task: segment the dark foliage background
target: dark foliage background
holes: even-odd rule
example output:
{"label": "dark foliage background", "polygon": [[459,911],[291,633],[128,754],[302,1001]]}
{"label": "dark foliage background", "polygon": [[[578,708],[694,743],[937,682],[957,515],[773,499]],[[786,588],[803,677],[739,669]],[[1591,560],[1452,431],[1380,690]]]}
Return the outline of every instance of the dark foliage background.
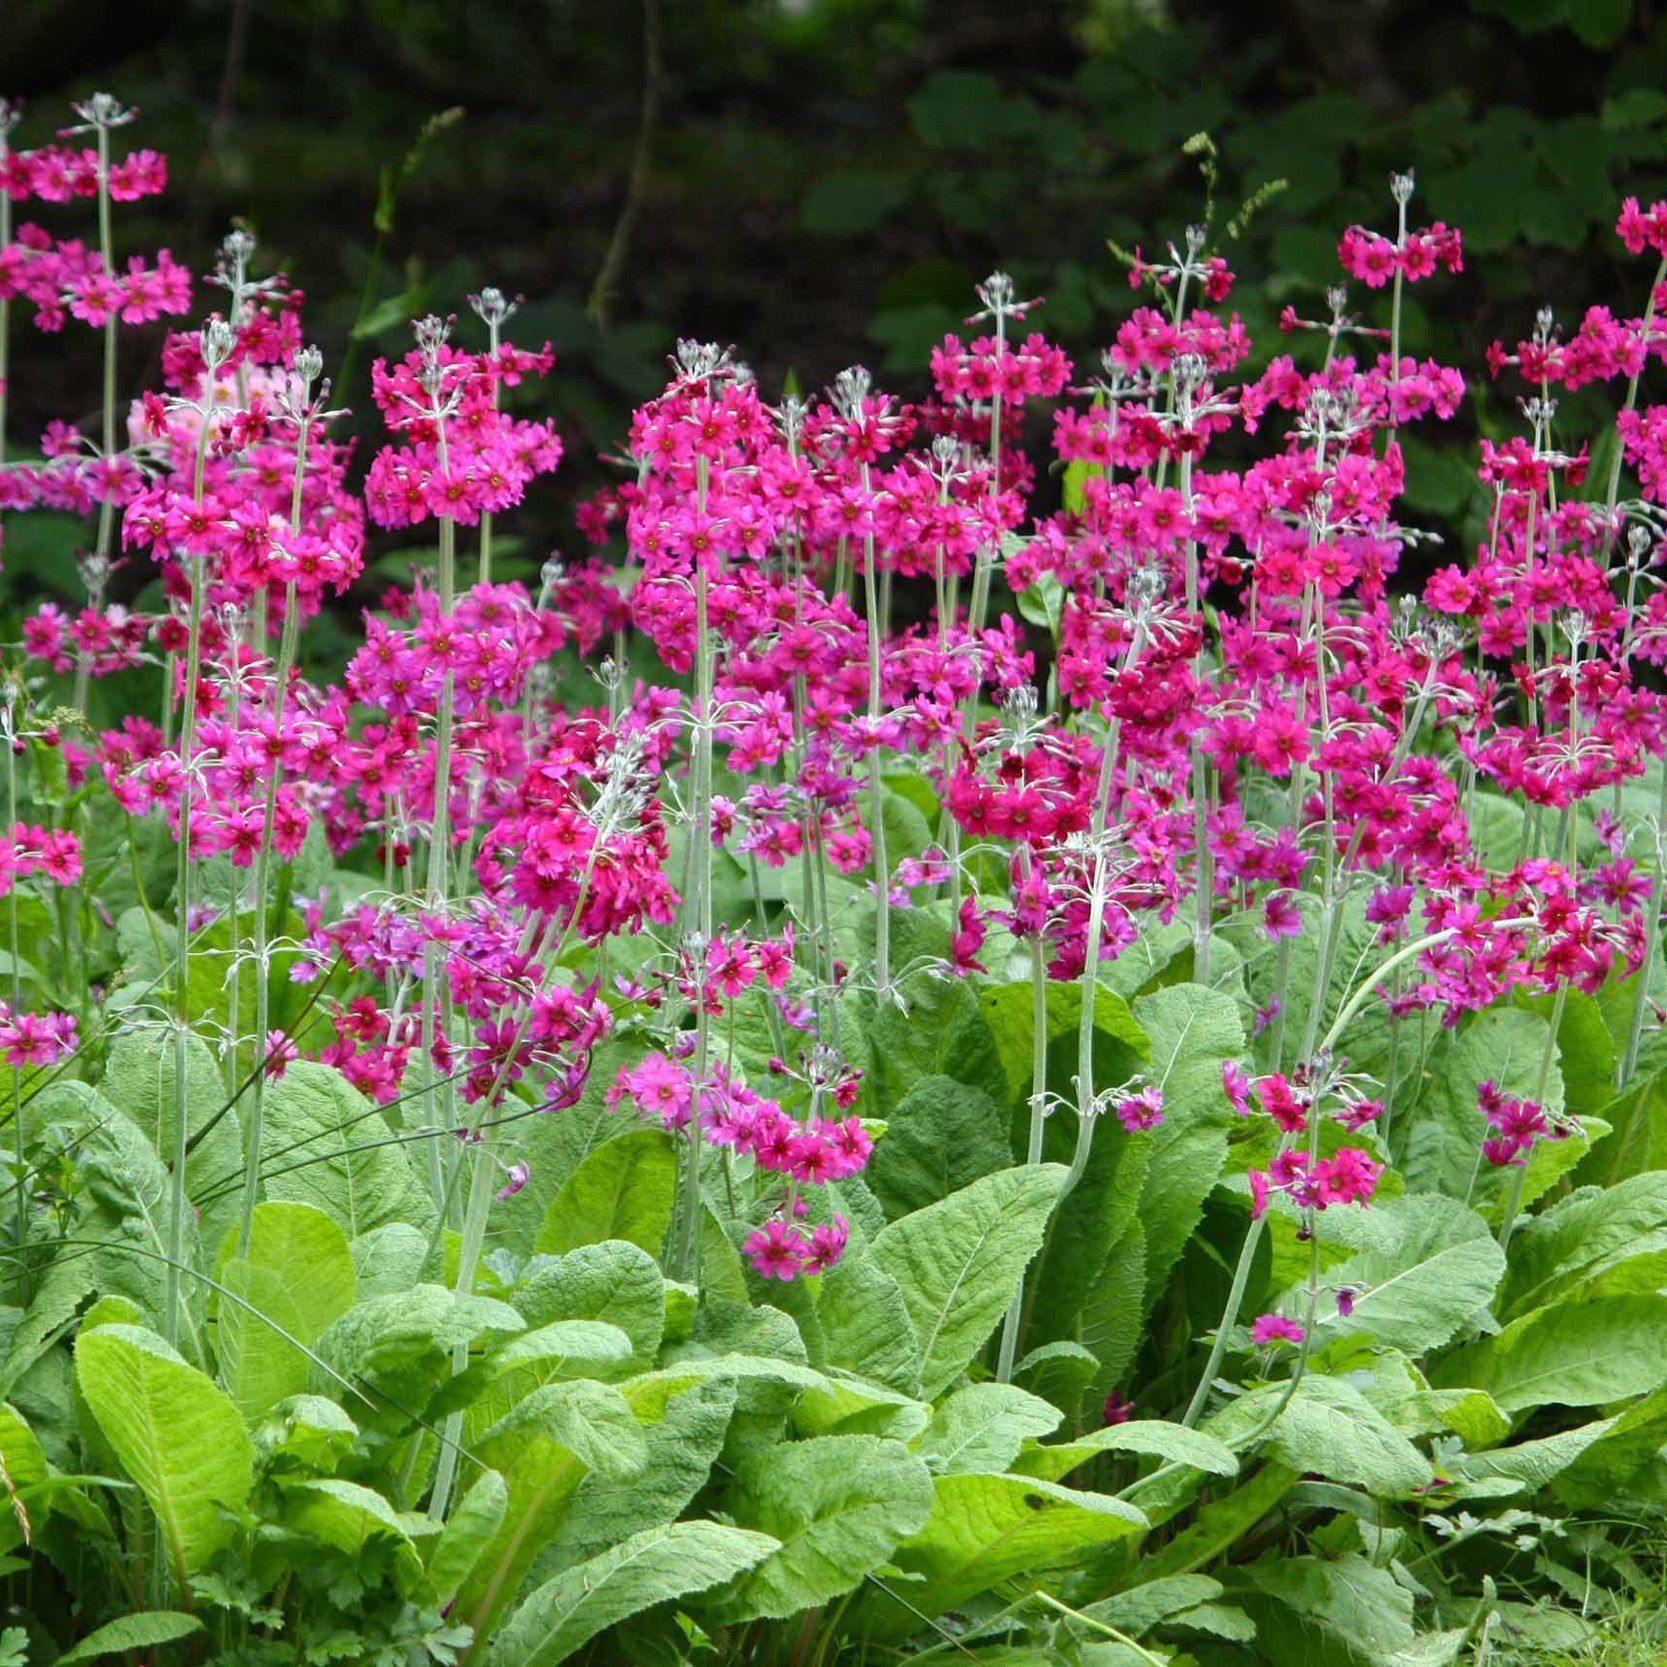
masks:
{"label": "dark foliage background", "polygon": [[[972,309],[972,283],[999,264],[1049,303],[1040,321],[1079,356],[1101,345],[1133,298],[1105,239],[1152,248],[1200,213],[1200,179],[1181,144],[1206,129],[1222,148],[1222,215],[1265,180],[1288,182],[1229,253],[1244,280],[1233,298],[1267,353],[1280,349],[1272,318],[1286,301],[1319,305],[1344,223],[1388,224],[1388,172],[1415,167],[1422,211],[1463,225],[1470,271],[1411,291],[1406,345],[1476,367],[1488,338],[1524,334],[1543,300],[1571,319],[1591,298],[1634,304],[1641,281],[1610,232],[1618,195],[1667,183],[1667,10],[1644,0],[858,0],[6,0],[0,86],[31,105],[20,143],[45,137],[74,98],[102,86],[143,108],[134,141],[167,149],[174,172],[169,196],[120,216],[124,247],[163,242],[200,267],[235,216],[313,298],[308,318],[361,400],[368,356],[402,347],[411,313],[462,311],[465,293],[488,282],[525,297],[518,336],[555,339],[563,360],[549,390],[574,460],[522,521],[528,570],[553,543],[572,548],[571,501],[602,478],[632,403],[656,387],[676,334],[734,341],[773,392],[790,373],[808,387],[860,359],[905,393],[921,388],[928,346]],[[80,359],[22,330],[14,395],[19,430],[96,400],[96,354]],[[1420,462],[1413,507],[1440,521],[1465,495],[1469,463],[1457,444]],[[1510,420],[1498,397],[1473,422]]]}

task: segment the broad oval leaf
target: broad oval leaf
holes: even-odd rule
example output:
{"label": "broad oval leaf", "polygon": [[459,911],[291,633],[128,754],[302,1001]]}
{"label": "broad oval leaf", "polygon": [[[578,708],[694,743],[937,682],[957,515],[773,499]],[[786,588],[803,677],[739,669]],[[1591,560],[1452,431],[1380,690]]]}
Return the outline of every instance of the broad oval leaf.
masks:
{"label": "broad oval leaf", "polygon": [[873,1241],[870,1254],[876,1264],[897,1282],[920,1342],[922,1392],[933,1399],[959,1377],[1000,1320],[1041,1242],[1049,1215],[1059,1196],[1066,1172],[1059,1164],[1009,1169],[981,1179],[934,1205],[889,1224]]}
{"label": "broad oval leaf", "polygon": [[183,1589],[187,1576],[202,1569],[232,1538],[230,1516],[247,1501],[253,1483],[251,1443],[234,1404],[206,1375],[186,1363],[156,1334],[135,1326],[110,1325],[82,1334],[76,1345],[76,1380],[103,1436],[156,1515],[171,1564]]}
{"label": "broad oval leaf", "polygon": [[672,1523],[643,1531],[537,1588],[508,1621],[487,1657],[494,1667],[554,1667],[608,1627],[654,1605],[708,1589],[755,1566],[777,1548],[768,1535],[706,1521]]}
{"label": "broad oval leaf", "polygon": [[659,1252],[672,1215],[677,1179],[677,1155],[668,1137],[658,1129],[641,1128],[601,1146],[587,1157],[552,1201],[535,1243],[537,1252],[557,1255],[605,1240],[624,1240],[651,1254]]}
{"label": "broad oval leaf", "polygon": [[1587,1406],[1636,1397],[1667,1383],[1667,1296],[1634,1295],[1558,1304],[1532,1311],[1492,1336],[1446,1356],[1430,1375],[1439,1386],[1471,1386],[1485,1390],[1509,1413],[1549,1404]]}
{"label": "broad oval leaf", "polygon": [[932,1508],[932,1484],[926,1465],[898,1442],[862,1435],[820,1437],[776,1446],[739,1467],[730,1496],[733,1514],[747,1525],[773,1537],[779,1544],[714,1604],[714,1614],[727,1622],[787,1617],[818,1606],[851,1590],[869,1573],[886,1562],[900,1541],[923,1526]]}
{"label": "broad oval leaf", "polygon": [[237,1257],[229,1235],[218,1279],[234,1300],[219,1300],[217,1338],[223,1381],[237,1406],[247,1419],[257,1419],[282,1400],[306,1390],[311,1364],[306,1349],[354,1303],[356,1275],[346,1234],[332,1217],[309,1204],[265,1202],[253,1211],[247,1256]]}
{"label": "broad oval leaf", "polygon": [[911,1443],[911,1448],[935,1474],[970,1473],[1006,1473],[1027,1441],[1051,1433],[1059,1424],[1063,1414],[1049,1403],[1013,1385],[993,1382],[966,1386],[947,1397],[935,1411],[926,1430]]}

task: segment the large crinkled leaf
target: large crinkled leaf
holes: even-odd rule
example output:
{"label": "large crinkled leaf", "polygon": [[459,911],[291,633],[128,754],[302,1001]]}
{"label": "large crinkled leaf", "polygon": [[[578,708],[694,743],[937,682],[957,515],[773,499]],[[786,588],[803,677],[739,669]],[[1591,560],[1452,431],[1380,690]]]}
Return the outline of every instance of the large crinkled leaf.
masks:
{"label": "large crinkled leaf", "polygon": [[728,1622],[788,1617],[842,1596],[889,1559],[899,1542],[923,1526],[933,1506],[932,1482],[925,1464],[898,1442],[865,1435],[835,1435],[783,1444],[740,1467],[730,1492],[730,1509],[737,1521],[780,1542],[712,1606],[715,1617]]}
{"label": "large crinkled leaf", "polygon": [[311,1204],[333,1217],[352,1239],[392,1221],[426,1222],[433,1208],[426,1189],[419,1184],[406,1145],[391,1143],[389,1119],[333,1068],[303,1060],[291,1065],[281,1078],[267,1085],[262,1136],[263,1187],[266,1198]]}
{"label": "large crinkled leaf", "polygon": [[1139,1214],[1144,1238],[1145,1305],[1154,1303],[1202,1216],[1204,1203],[1222,1173],[1227,1158],[1227,1130],[1235,1119],[1223,1085],[1222,1065],[1241,1054],[1246,1042],[1235,1002],[1225,993],[1192,983],[1158,989],[1136,1001],[1133,1015],[1150,1040],[1151,1052],[1144,1075],[1164,1093],[1164,1123],[1150,1134],[1151,1153],[1142,1190]]}
{"label": "large crinkled leaf", "polygon": [[[1001,1060],[976,994],[967,981],[942,979],[923,972],[902,984],[905,1011],[891,1003],[877,1004],[870,991],[850,990],[842,1003],[841,1028],[847,1050],[863,1069],[861,1112],[886,1120],[921,1079],[946,1076],[993,1094],[1005,1085]],[[946,915],[933,923],[920,909],[892,914],[894,964],[905,964],[909,953],[946,954],[949,936]],[[920,949],[910,950],[905,941],[912,937],[920,942]]]}
{"label": "large crinkled leaf", "polygon": [[233,1538],[232,1514],[246,1502],[252,1486],[252,1449],[243,1422],[231,1400],[204,1374],[187,1364],[156,1334],[135,1326],[113,1325],[82,1333],[76,1345],[76,1381],[103,1437],[156,1516],[170,1563],[182,1589],[188,1576],[206,1567]]}
{"label": "large crinkled leaf", "polygon": [[460,1587],[452,1615],[483,1635],[495,1626],[515,1596],[538,1551],[556,1532],[573,1496],[588,1472],[619,1480],[642,1473],[648,1448],[631,1406],[618,1389],[585,1379],[542,1388],[480,1439],[471,1450],[474,1458],[498,1471],[507,1482],[509,1497],[504,1517]]}
{"label": "large crinkled leaf", "polygon": [[[186,1156],[185,1179],[188,1196],[203,1207],[202,1229],[209,1245],[214,1245],[237,1209],[235,1192],[223,1192],[221,1182],[242,1172],[242,1143],[238,1109],[224,1110],[230,1095],[211,1051],[199,1037],[190,1034],[185,1041],[185,1129],[196,1141]],[[143,1131],[165,1166],[171,1167],[177,1151],[178,1101],[176,1091],[177,1037],[172,1029],[145,1026],[117,1034],[99,1088],[104,1097]]]}
{"label": "large crinkled leaf", "polygon": [[919,1340],[899,1283],[872,1260],[866,1244],[857,1242],[858,1229],[853,1229],[852,1241],[838,1266],[820,1277],[815,1309],[822,1354],[827,1364],[842,1367],[906,1394],[919,1390],[920,1354]]}
{"label": "large crinkled leaf", "polygon": [[1007,1110],[984,1090],[942,1075],[920,1079],[886,1115],[886,1134],[878,1143],[863,1178],[892,1219],[927,1206],[987,1175],[1009,1167],[1014,1163]]}
{"label": "large crinkled leaf", "polygon": [[[1408,1192],[1438,1192],[1471,1204],[1490,1220],[1497,1220],[1520,1180],[1522,1204],[1531,1204],[1581,1159],[1589,1143],[1588,1132],[1536,1143],[1525,1170],[1477,1165],[1478,1148],[1489,1132],[1477,1098],[1478,1086],[1490,1080],[1506,1093],[1541,1100],[1552,1115],[1562,1113],[1564,1102],[1563,1080],[1554,1058],[1542,1081],[1542,1064],[1553,1039],[1546,1019],[1522,1009],[1500,1007],[1478,1014],[1439,1039],[1431,1051],[1421,1090],[1397,1125],[1402,1167]],[[1590,1122],[1591,1133],[1607,1126]]]}
{"label": "large crinkled leaf", "polygon": [[577,1248],[558,1258],[539,1256],[529,1262],[513,1295],[514,1304],[532,1326],[567,1319],[594,1319],[616,1326],[629,1337],[638,1361],[651,1362],[659,1348],[665,1321],[665,1280],[652,1253],[625,1240],[611,1239]]}
{"label": "large crinkled leaf", "polygon": [[1151,1581],[1086,1606],[1081,1612],[1090,1619],[1112,1626],[1126,1635],[1137,1639],[1171,1618],[1223,1596],[1225,1590],[1220,1581],[1201,1574],[1184,1574]]}
{"label": "large crinkled leaf", "polygon": [[671,1217],[676,1189],[678,1158],[669,1138],[659,1129],[639,1128],[592,1151],[552,1201],[536,1241],[537,1252],[557,1255],[606,1240],[624,1240],[652,1254],[661,1248]]}
{"label": "large crinkled leaf", "polygon": [[[1638,1290],[1653,1290],[1667,1284],[1667,1172],[1654,1171],[1628,1177],[1607,1188],[1583,1187],[1521,1225],[1512,1241],[1510,1263],[1501,1296],[1503,1314],[1514,1318],[1577,1287],[1589,1286],[1607,1272],[1635,1259],[1640,1261]],[[1629,1294],[1609,1287],[1609,1294]]]}
{"label": "large crinkled leaf", "polygon": [[1488,1392],[1509,1413],[1549,1404],[1576,1406],[1595,1405],[1645,1394],[1667,1382],[1667,1297],[1654,1294],[1597,1298],[1590,1301],[1562,1303],[1535,1310],[1493,1335],[1445,1357],[1430,1374],[1437,1385],[1478,1387]]}
{"label": "large crinkled leaf", "polygon": [[597,1555],[633,1534],[677,1518],[707,1482],[723,1445],[737,1399],[735,1381],[715,1378],[675,1393],[660,1409],[656,1387],[648,1379],[623,1386],[622,1393],[644,1425],[645,1459],[643,1470],[621,1478],[592,1473],[583,1479],[553,1541],[541,1552],[533,1573],[540,1578]]}
{"label": "large crinkled leaf", "polygon": [[[1371,1210],[1375,1241],[1372,1247],[1325,1271],[1326,1284],[1354,1292],[1353,1311],[1346,1316],[1332,1304],[1316,1328],[1315,1347],[1344,1349],[1363,1344],[1392,1348],[1414,1357],[1445,1343],[1488,1307],[1506,1265],[1504,1256],[1483,1218],[1454,1200],[1434,1193],[1385,1198]],[[1289,1312],[1298,1300],[1294,1296],[1283,1305]]]}
{"label": "large crinkled leaf", "polygon": [[462,1583],[477,1564],[508,1513],[509,1493],[503,1476],[495,1470],[484,1469],[456,1503],[428,1557],[426,1575],[436,1603],[450,1605]]}
{"label": "large crinkled leaf", "polygon": [[1140,1420],[1106,1426],[1078,1439],[1051,1445],[1028,1443],[1012,1468],[1023,1473],[1057,1481],[1093,1457],[1106,1452],[1125,1452],[1155,1457],[1215,1475],[1230,1477],[1238,1473],[1238,1460],[1233,1451],[1213,1435],[1162,1420]]}
{"label": "large crinkled leaf", "polygon": [[[352,1240],[350,1246],[355,1269],[357,1292],[360,1298],[388,1295],[403,1291],[420,1282],[429,1263],[429,1235],[405,1222],[390,1222]],[[433,1260],[437,1272],[440,1260],[437,1254]]]}
{"label": "large crinkled leaf", "polygon": [[[38,1118],[53,1125],[68,1148],[77,1153],[84,1186],[68,1236],[97,1244],[55,1259],[48,1265],[25,1314],[11,1334],[0,1376],[0,1394],[7,1394],[68,1327],[87,1298],[96,1292],[129,1299],[142,1314],[160,1316],[166,1277],[164,1258],[168,1247],[168,1172],[150,1140],[132,1120],[87,1084],[62,1079],[42,1091],[30,1105]],[[181,1316],[194,1338],[199,1327],[200,1289],[191,1282]],[[185,1223],[187,1251],[195,1257],[199,1240],[194,1221]]]}
{"label": "large crinkled leaf", "polygon": [[[1111,1496],[1076,1491],[1041,1479],[1008,1475],[957,1474],[934,1479],[932,1513],[922,1529],[898,1547],[892,1561],[912,1579],[897,1584],[897,1594],[922,1615],[937,1616],[1010,1580],[1021,1579],[1034,1586],[1045,1573],[1074,1565],[1104,1544],[1143,1533],[1147,1521],[1137,1509]],[[869,1606],[880,1636],[900,1636],[920,1625],[910,1608],[878,1595]]]}
{"label": "large crinkled leaf", "polygon": [[[256,1419],[282,1400],[307,1390],[311,1366],[306,1350],[353,1305],[357,1278],[347,1238],[335,1220],[311,1205],[267,1201],[252,1212],[247,1256],[226,1255],[217,1277],[233,1300],[219,1300],[217,1338],[223,1382],[245,1419]],[[236,1247],[228,1238],[228,1253]]]}
{"label": "large crinkled leaf", "polygon": [[674,1523],[647,1529],[572,1568],[535,1590],[508,1621],[487,1657],[494,1667],[554,1667],[606,1628],[655,1605],[709,1589],[752,1568],[776,1550],[776,1542],[767,1535],[707,1521]]}
{"label": "large crinkled leaf", "polygon": [[[1351,1383],[1309,1371],[1262,1439],[1270,1454],[1292,1468],[1356,1486],[1379,1498],[1402,1498],[1433,1481],[1432,1467],[1415,1446]],[[1209,1421],[1208,1432],[1233,1448],[1261,1429],[1286,1395],[1288,1385],[1275,1381],[1244,1393]]]}
{"label": "large crinkled leaf", "polygon": [[[1355,1656],[1378,1662],[1414,1642],[1413,1593],[1387,1569],[1377,1567],[1360,1554],[1351,1552],[1331,1560],[1313,1556],[1278,1556],[1265,1558],[1242,1571],[1255,1589],[1289,1612],[1282,1624],[1288,1627],[1293,1616],[1304,1634],[1311,1630]],[[1281,1620],[1271,1620],[1259,1629],[1269,1638],[1281,1636]],[[1294,1658],[1303,1645],[1293,1638],[1291,1652]]]}
{"label": "large crinkled leaf", "polygon": [[923,1393],[932,1398],[954,1382],[995,1328],[1038,1247],[1066,1174],[1059,1165],[1010,1169],[982,1179],[937,1204],[890,1224],[872,1241],[872,1260],[897,1282],[919,1339]]}
{"label": "large crinkled leaf", "polygon": [[1503,1491],[1496,1485],[1502,1481],[1518,1484],[1517,1492],[1532,1494],[1555,1480],[1591,1448],[1604,1439],[1614,1429],[1617,1419],[1607,1418],[1571,1429],[1478,1453],[1464,1453],[1454,1461],[1451,1483],[1458,1498],[1476,1490],[1488,1497],[1496,1497]]}
{"label": "large crinkled leaf", "polygon": [[[514,1335],[526,1329],[520,1315],[506,1304],[481,1296],[460,1296],[442,1286],[423,1284],[404,1292],[362,1300],[330,1326],[319,1339],[315,1351],[330,1370],[361,1385],[369,1393],[387,1398],[381,1416],[401,1424],[420,1412],[437,1386],[452,1376],[454,1352]],[[332,1388],[336,1380],[315,1371],[320,1388]]]}
{"label": "large crinkled leaf", "polygon": [[357,1563],[366,1562],[375,1546],[386,1546],[400,1562],[405,1579],[413,1578],[421,1561],[400,1514],[383,1495],[362,1484],[339,1478],[307,1478],[281,1484],[285,1505],[284,1520],[294,1531],[332,1547]]}
{"label": "large crinkled leaf", "polygon": [[[594,1319],[558,1320],[521,1334],[494,1350],[486,1364],[470,1374],[464,1432],[465,1443],[512,1411],[528,1394],[558,1379],[586,1378],[616,1381],[631,1374],[633,1355],[630,1339],[620,1328]],[[455,1382],[447,1404],[456,1405],[452,1396],[466,1392],[461,1382]]]}
{"label": "large crinkled leaf", "polygon": [[910,1446],[935,1474],[968,1473],[1005,1473],[1027,1441],[1050,1433],[1060,1424],[1062,1413],[1042,1399],[1012,1385],[992,1382],[970,1385],[951,1394],[935,1409],[930,1424]]}

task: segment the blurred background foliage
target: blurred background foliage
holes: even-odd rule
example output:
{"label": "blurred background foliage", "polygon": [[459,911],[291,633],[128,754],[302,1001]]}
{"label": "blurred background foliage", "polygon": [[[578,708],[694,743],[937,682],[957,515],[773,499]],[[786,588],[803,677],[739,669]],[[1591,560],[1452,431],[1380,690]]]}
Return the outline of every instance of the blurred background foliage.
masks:
{"label": "blurred background foliage", "polygon": [[[572,500],[604,479],[633,403],[657,387],[676,334],[733,341],[773,394],[790,374],[806,388],[861,360],[903,394],[922,390],[926,349],[972,310],[972,284],[997,265],[1047,302],[1040,325],[1089,362],[1135,299],[1105,241],[1159,248],[1200,213],[1200,175],[1181,145],[1203,129],[1221,146],[1221,215],[1273,178],[1286,186],[1224,250],[1242,277],[1233,299],[1266,356],[1289,345],[1272,326],[1282,304],[1319,309],[1344,224],[1390,225],[1388,173],[1418,171],[1418,216],[1462,225],[1469,270],[1410,291],[1406,344],[1479,371],[1486,341],[1525,335],[1544,300],[1571,322],[1591,299],[1637,310],[1643,280],[1611,234],[1618,197],[1667,186],[1667,9],[1652,0],[690,0],[4,0],[0,86],[31,106],[21,143],[44,137],[74,98],[102,86],[143,109],[135,140],[171,153],[170,194],[120,217],[124,248],[164,243],[200,268],[235,217],[311,297],[309,328],[358,386],[371,353],[402,350],[410,314],[455,311],[485,282],[525,298],[516,336],[555,339],[562,361],[550,388],[522,392],[559,416],[574,461],[522,519],[527,570],[553,545],[573,551]],[[97,365],[23,329],[13,392],[19,427],[94,405]],[[1438,520],[1455,512],[1470,483],[1466,449],[1454,443],[1420,457],[1413,506]],[[1471,425],[1511,420],[1498,398]]]}

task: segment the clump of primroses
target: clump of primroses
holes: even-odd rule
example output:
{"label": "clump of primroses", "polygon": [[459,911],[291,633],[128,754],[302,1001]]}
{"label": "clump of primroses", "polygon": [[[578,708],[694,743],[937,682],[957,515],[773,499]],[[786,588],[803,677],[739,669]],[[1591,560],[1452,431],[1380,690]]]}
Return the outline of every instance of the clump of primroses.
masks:
{"label": "clump of primroses", "polygon": [[[25,621],[6,735],[182,849],[179,889],[160,908],[141,886],[122,941],[150,944],[164,984],[167,938],[216,933],[215,953],[268,970],[281,934],[288,977],[310,993],[298,1021],[217,1038],[234,1076],[318,1059],[439,1143],[437,1206],[478,1152],[511,1198],[537,1176],[515,1144],[518,1117],[561,1114],[588,1092],[663,1129],[678,1149],[681,1233],[721,1194],[755,1274],[788,1281],[837,1266],[884,1105],[853,1034],[912,1011],[936,981],[1021,982],[1083,985],[1081,1067],[1067,1083],[1037,1064],[1031,1117],[1074,1113],[1082,1139],[1151,1140],[1172,1112],[1161,1080],[1093,1083],[1093,993],[1103,967],[1144,941],[1180,933],[1197,983],[1242,968],[1255,1007],[1252,1045],[1223,1069],[1219,1106],[1238,1112],[1252,1224],[1282,1214],[1310,1241],[1325,1210],[1368,1205],[1406,1127],[1429,1034],[1510,996],[1562,1002],[1650,959],[1662,899],[1657,848],[1620,822],[1621,791],[1667,752],[1667,715],[1653,669],[1667,662],[1667,408],[1641,401],[1643,375],[1667,356],[1661,294],[1560,327],[1549,310],[1487,356],[1524,418],[1479,448],[1486,537],[1407,583],[1403,429],[1451,421],[1470,393],[1459,369],[1399,351],[1403,287],[1463,275],[1460,232],[1411,222],[1412,175],[1393,180],[1394,230],[1347,229],[1337,259],[1368,295],[1282,315],[1288,350],[1258,361],[1209,225],[1130,263],[1138,305],[1090,366],[1074,365],[1001,273],[979,284],[968,336],[946,336],[911,400],[853,367],[820,396],[774,400],[731,349],[679,342],[666,388],[620,425],[629,468],[579,510],[583,557],[550,556],[532,585],[493,569],[495,530],[563,459],[554,425],[527,412],[556,354],[510,340],[514,300],[484,289],[465,318],[418,320],[414,346],[338,397],[375,408],[388,434],[363,465],[345,441],[297,290],[259,271],[254,240],[235,232],[201,285],[201,324],[159,333],[194,305],[191,278],[167,253],[123,254],[109,209],[164,189],[163,159],[122,142],[134,114],[101,95],[46,144],[15,146],[20,112],[0,105],[0,188],[14,211],[0,258],[0,329],[149,331],[160,376],[89,431],[58,422],[0,469],[0,513],[64,509],[87,518],[81,593],[41,603]],[[51,823],[15,821],[0,843],[0,896],[83,902],[86,798]],[[1478,1090],[1477,1164],[1519,1169],[1536,1143],[1568,1132],[1530,1080]],[[93,1012],[32,1011],[20,985],[0,1008],[0,1055],[22,1070],[72,1057]],[[1346,976],[1362,941],[1372,953],[1355,1005],[1398,1040],[1358,1066],[1338,1053],[1317,972]],[[1553,429],[1556,390],[1615,384],[1619,459],[1593,491],[1595,445]],[[90,685],[139,670],[160,689],[157,713],[91,726]],[[301,627],[325,608],[361,623],[339,680],[309,665]],[[1667,205],[1626,201],[1617,228],[1626,250],[1667,256]],[[381,540],[433,545],[406,583],[365,582]],[[1257,1318],[1254,1344],[1304,1343],[1312,1316]],[[590,667],[594,698],[554,698],[558,657]],[[1513,808],[1506,839],[1479,837],[1480,795]],[[1596,814],[1598,857],[1575,836],[1581,806]],[[591,1082],[603,1041],[624,1060]],[[265,915],[275,874],[288,914]]]}

